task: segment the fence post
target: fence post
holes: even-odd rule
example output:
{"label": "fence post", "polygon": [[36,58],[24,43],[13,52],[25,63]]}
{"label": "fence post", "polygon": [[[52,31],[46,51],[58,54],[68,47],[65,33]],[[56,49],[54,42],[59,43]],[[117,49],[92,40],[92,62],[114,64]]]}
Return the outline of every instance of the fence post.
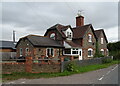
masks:
{"label": "fence post", "polygon": [[72,56],[70,56],[71,61],[75,60],[74,59],[74,57]]}
{"label": "fence post", "polygon": [[60,57],[61,63],[61,69],[60,67],[62,73],[64,70],[64,57]]}
{"label": "fence post", "polygon": [[26,68],[25,66],[26,72],[32,72],[32,57],[26,57]]}
{"label": "fence post", "polygon": [[41,63],[44,63],[45,59],[44,61],[45,56],[43,55],[41,56],[42,60]]}

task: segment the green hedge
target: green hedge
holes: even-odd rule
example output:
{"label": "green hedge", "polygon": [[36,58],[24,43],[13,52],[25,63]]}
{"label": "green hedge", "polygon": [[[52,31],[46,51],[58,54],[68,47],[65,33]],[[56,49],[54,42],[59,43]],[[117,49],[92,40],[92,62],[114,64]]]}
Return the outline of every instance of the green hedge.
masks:
{"label": "green hedge", "polygon": [[105,58],[107,59],[103,59],[102,62],[103,64],[107,63],[111,63],[113,60],[109,58]]}

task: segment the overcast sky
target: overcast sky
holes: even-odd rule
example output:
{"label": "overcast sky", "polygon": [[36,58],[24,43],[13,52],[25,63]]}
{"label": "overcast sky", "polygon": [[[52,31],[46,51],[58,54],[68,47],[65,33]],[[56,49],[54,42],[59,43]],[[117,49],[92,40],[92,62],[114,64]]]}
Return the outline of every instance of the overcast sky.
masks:
{"label": "overcast sky", "polygon": [[95,30],[103,28],[105,32],[109,42],[117,41],[118,39],[118,3],[116,2],[5,2],[3,3],[2,4],[2,24],[0,21],[0,26],[2,29],[2,36],[0,39],[1,40],[12,40],[12,31],[15,30],[16,32],[16,39],[18,42],[19,38],[20,38],[29,34],[41,35],[43,36],[47,29],[53,25],[57,24],[58,23],[65,25],[70,25],[73,27],[75,27],[75,17],[77,16],[78,10],[83,10],[83,13],[82,13],[85,18],[85,24],[92,24]]}

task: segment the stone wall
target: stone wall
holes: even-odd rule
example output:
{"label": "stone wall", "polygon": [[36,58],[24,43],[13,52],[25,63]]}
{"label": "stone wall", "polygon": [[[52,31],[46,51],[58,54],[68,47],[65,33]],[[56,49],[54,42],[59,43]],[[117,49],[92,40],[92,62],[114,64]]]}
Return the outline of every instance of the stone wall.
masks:
{"label": "stone wall", "polygon": [[42,61],[41,60],[39,64],[38,62],[40,61],[33,62],[35,61],[31,58],[33,57],[27,57],[26,60],[26,62],[16,62],[12,63],[14,62],[5,63],[1,63],[0,66],[2,65],[2,73],[4,74],[16,72],[27,72],[34,73],[38,73],[45,72],[43,73],[54,72],[60,72],[61,68],[61,66],[60,62],[55,63],[50,61],[46,62]]}
{"label": "stone wall", "polygon": [[[98,39],[98,43],[99,45],[98,46],[100,52],[102,48],[103,50],[104,48],[104,55],[107,56],[108,55],[107,48],[107,42],[106,41],[103,33],[101,33],[99,38]],[[101,38],[103,38],[103,44],[101,44]]]}
{"label": "stone wall", "polygon": [[60,72],[60,64],[35,64],[35,62],[32,66],[32,72],[42,72],[46,73],[51,72]]}
{"label": "stone wall", "polygon": [[[92,31],[92,29],[89,29],[85,35],[83,39],[83,48],[82,46],[83,54],[82,52],[83,59],[89,59],[93,57],[88,57],[88,49],[91,48],[93,49],[93,55],[94,57],[96,46],[96,40],[94,35]],[[88,35],[91,34],[92,36],[92,42],[88,42]]]}
{"label": "stone wall", "polygon": [[[25,63],[2,63],[2,73],[4,74],[5,73],[18,72],[25,72]],[[1,64],[0,63],[0,65],[1,65]]]}
{"label": "stone wall", "polygon": [[[91,59],[83,60],[74,60],[75,63],[79,66],[85,66],[89,65],[102,64],[102,60],[105,59],[112,59],[114,58],[110,56],[108,57],[104,57]],[[65,61],[61,63],[61,67],[62,69],[61,68],[62,71],[66,70],[67,65],[71,62],[69,61]]]}

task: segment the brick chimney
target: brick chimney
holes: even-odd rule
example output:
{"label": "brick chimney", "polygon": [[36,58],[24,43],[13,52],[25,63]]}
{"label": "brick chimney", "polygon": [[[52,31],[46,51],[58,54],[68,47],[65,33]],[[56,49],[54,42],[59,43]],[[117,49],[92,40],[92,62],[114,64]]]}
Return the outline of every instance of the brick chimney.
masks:
{"label": "brick chimney", "polygon": [[79,26],[83,26],[84,24],[84,17],[80,15],[79,14],[76,18],[76,27]]}

